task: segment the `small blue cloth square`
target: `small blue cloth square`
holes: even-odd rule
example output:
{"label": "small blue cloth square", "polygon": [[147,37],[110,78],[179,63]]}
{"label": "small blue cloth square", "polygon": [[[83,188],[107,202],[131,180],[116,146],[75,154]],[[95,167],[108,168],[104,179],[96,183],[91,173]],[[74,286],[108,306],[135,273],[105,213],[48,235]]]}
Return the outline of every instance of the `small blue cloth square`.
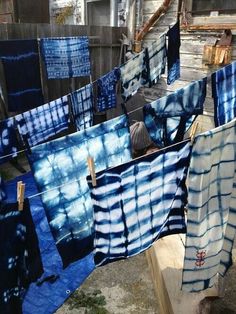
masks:
{"label": "small blue cloth square", "polygon": [[167,80],[167,84],[169,85],[175,82],[175,80],[179,79],[180,77],[180,47],[181,43],[180,36],[180,30],[179,21],[167,32],[168,40],[167,61],[168,67]]}
{"label": "small blue cloth square", "polygon": [[116,89],[116,85],[118,81],[120,78],[120,69],[115,67],[112,71],[103,76],[97,80],[97,85],[98,89],[97,94],[97,109],[99,112],[104,111],[108,109],[116,107],[117,102],[116,95],[117,94]]}
{"label": "small blue cloth square", "polygon": [[78,131],[83,130],[92,126],[93,124],[93,91],[92,84],[89,84],[85,86],[74,92],[70,94],[72,106],[72,112],[75,120],[76,126]]}
{"label": "small blue cloth square", "polygon": [[[17,150],[18,144],[15,126],[14,118],[12,117],[5,120],[1,121],[0,122],[0,164],[5,162],[12,158],[17,156]],[[11,156],[6,156],[9,155]],[[5,156],[7,157],[2,157]]]}
{"label": "small blue cloth square", "polygon": [[77,77],[86,76],[90,76],[90,66],[89,45],[88,47],[89,41],[87,36],[80,37],[68,37],[48,38],[44,38],[40,40],[41,53],[45,64],[48,79],[59,79]]}
{"label": "small blue cloth square", "polygon": [[16,122],[19,132],[28,142],[29,146],[33,146],[46,141],[46,140],[67,129],[69,124],[69,114],[68,97],[64,96],[54,101],[53,101],[31,110],[18,115],[15,118]]}

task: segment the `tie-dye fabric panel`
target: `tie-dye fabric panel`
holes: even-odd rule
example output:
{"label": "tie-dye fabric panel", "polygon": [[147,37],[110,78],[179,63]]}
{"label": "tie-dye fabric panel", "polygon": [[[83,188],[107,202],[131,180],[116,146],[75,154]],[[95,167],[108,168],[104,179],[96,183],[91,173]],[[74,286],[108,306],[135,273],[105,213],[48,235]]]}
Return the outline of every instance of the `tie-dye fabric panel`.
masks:
{"label": "tie-dye fabric panel", "polygon": [[126,101],[133,95],[134,95],[141,86],[145,85],[148,81],[148,76],[147,57],[147,53],[146,49],[141,52],[128,61],[120,67],[121,75],[121,92],[122,98]]}
{"label": "tie-dye fabric panel", "polygon": [[168,65],[167,82],[168,86],[169,85],[175,82],[175,80],[179,79],[180,77],[180,47],[181,43],[180,36],[180,28],[179,21],[167,32],[168,40],[167,61]]}
{"label": "tie-dye fabric panel", "polygon": [[2,177],[0,173],[0,203],[6,199],[5,182],[4,184],[4,181]]}
{"label": "tie-dye fabric panel", "polygon": [[8,119],[1,121],[0,122],[0,164],[12,158],[17,156],[17,150],[18,144],[16,132],[15,127],[14,118],[8,118]]}
{"label": "tie-dye fabric panel", "polygon": [[8,111],[13,112],[20,112],[28,110],[41,105],[44,103],[42,92],[40,76],[38,45],[37,40],[9,40],[5,41],[0,41],[0,57],[3,64],[6,82],[8,98]]}
{"label": "tie-dye fabric panel", "polygon": [[206,95],[206,78],[194,82],[185,87],[174,92],[151,103],[146,105],[143,107],[144,119],[145,124],[151,138],[157,145],[161,147],[173,144],[174,142],[178,142],[182,140],[186,131],[189,129],[196,116],[203,113],[203,105]]}
{"label": "tie-dye fabric panel", "polygon": [[70,94],[72,106],[72,112],[75,120],[76,126],[78,131],[83,130],[92,126],[93,124],[93,89],[91,83],[80,89]]}
{"label": "tie-dye fabric panel", "polygon": [[215,125],[219,126],[231,121],[236,117],[236,62],[234,62],[212,74],[212,89],[215,107],[214,113]]}
{"label": "tie-dye fabric panel", "polygon": [[62,258],[64,267],[70,263],[87,255],[93,250],[93,214],[91,200],[87,183],[86,178],[88,174],[87,157],[90,156],[94,159],[96,172],[130,160],[131,156],[130,147],[131,145],[127,119],[125,115],[92,127],[88,129],[70,135],[32,148],[32,154],[29,156],[37,185],[42,193],[42,200],[51,229],[59,252]]}
{"label": "tie-dye fabric panel", "polygon": [[120,78],[120,69],[115,67],[112,71],[98,79],[97,82],[98,91],[97,100],[97,109],[99,112],[104,111],[108,109],[116,107],[117,102],[116,95],[117,94],[116,89],[116,85],[118,81]]}
{"label": "tie-dye fabric panel", "polygon": [[41,53],[45,64],[48,79],[59,79],[75,77],[88,76],[90,75],[90,68],[89,43],[88,37],[83,36],[81,37],[72,37],[50,38],[44,38],[40,40]]}
{"label": "tie-dye fabric panel", "polygon": [[165,71],[166,61],[167,56],[166,47],[166,35],[163,35],[155,41],[150,44],[147,48],[148,58],[147,56],[148,61],[149,73],[149,81],[148,86],[150,87],[157,83],[161,76]]}
{"label": "tie-dye fabric panel", "polygon": [[131,161],[125,164],[97,173],[96,180],[96,187],[92,187],[91,177],[88,177],[88,182],[90,187],[94,210],[95,228],[95,264],[98,266],[120,259],[129,257],[140,253],[150,247],[155,240],[166,235],[186,232],[186,228],[184,214],[184,208],[187,198],[185,181],[189,163],[191,148],[190,142],[186,141],[172,147]]}
{"label": "tie-dye fabric panel", "polygon": [[59,133],[68,128],[69,122],[69,114],[68,97],[64,96],[54,101],[53,101],[31,110],[18,115],[15,118],[16,122],[19,132],[24,140],[27,140],[29,145],[32,146],[36,145],[45,141]]}
{"label": "tie-dye fabric panel", "polygon": [[236,231],[236,168],[235,164],[236,148],[236,119],[229,123],[207,132],[196,136],[193,147],[192,156],[190,164],[189,175],[188,216],[185,255],[183,274],[183,290],[191,292],[197,292],[211,287],[218,281],[217,274],[224,276],[227,270],[232,263],[232,249]]}

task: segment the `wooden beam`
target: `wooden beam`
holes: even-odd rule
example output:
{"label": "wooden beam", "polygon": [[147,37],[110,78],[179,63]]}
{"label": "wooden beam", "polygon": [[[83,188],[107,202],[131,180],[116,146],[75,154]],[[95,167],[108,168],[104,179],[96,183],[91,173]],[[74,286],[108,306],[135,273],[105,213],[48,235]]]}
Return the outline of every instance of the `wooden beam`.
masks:
{"label": "wooden beam", "polygon": [[181,30],[191,31],[202,30],[223,30],[228,29],[235,30],[236,28],[236,23],[226,23],[222,24],[202,24],[190,25],[184,26],[186,25],[181,25]]}

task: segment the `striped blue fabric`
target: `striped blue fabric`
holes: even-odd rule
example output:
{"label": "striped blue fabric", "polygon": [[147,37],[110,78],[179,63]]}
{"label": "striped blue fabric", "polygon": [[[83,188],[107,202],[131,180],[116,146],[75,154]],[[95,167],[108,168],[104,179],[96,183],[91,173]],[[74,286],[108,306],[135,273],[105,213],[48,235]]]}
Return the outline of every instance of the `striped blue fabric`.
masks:
{"label": "striped blue fabric", "polygon": [[9,40],[5,41],[0,41],[0,57],[3,64],[6,82],[8,97],[8,111],[13,112],[20,112],[28,110],[41,105],[44,103],[43,99],[40,76],[38,45],[37,40]]}
{"label": "striped blue fabric", "polygon": [[[17,139],[15,128],[14,118],[8,118],[8,119],[1,121],[0,122],[0,164],[5,162],[12,158],[17,156],[17,148],[18,144]],[[11,155],[12,156],[7,156],[7,155]],[[6,156],[8,157],[3,157]]]}
{"label": "striped blue fabric", "polygon": [[86,76],[90,76],[90,65],[89,46],[88,48],[89,41],[87,36],[83,36],[81,37],[64,37],[44,38],[40,40],[41,53],[43,58],[46,69],[48,79],[59,79],[75,77]]}
{"label": "striped blue fabric", "polygon": [[92,84],[89,84],[85,86],[74,92],[70,94],[72,106],[72,112],[75,120],[76,126],[78,131],[83,130],[92,126],[93,124],[93,91]]}
{"label": "striped blue fabric", "polygon": [[85,178],[88,174],[87,157],[90,156],[94,158],[96,170],[99,171],[107,168],[131,160],[130,146],[131,146],[127,119],[125,115],[92,127],[87,129],[53,141],[36,146],[31,149],[32,153],[29,157],[36,182],[40,191],[45,192],[42,196],[42,200],[53,236],[56,242],[57,248],[62,258],[64,267],[70,263],[87,255],[93,250],[93,214],[91,200],[87,183]]}
{"label": "striped blue fabric", "polygon": [[215,106],[214,110],[214,114],[215,126],[219,126],[231,121],[236,117],[236,62],[234,62],[226,66],[212,74],[212,92]]}
{"label": "striped blue fabric", "polygon": [[36,145],[45,141],[59,133],[68,128],[69,124],[69,114],[68,97],[64,96],[56,100],[43,105],[18,115],[15,118],[16,122],[19,132],[23,138],[23,140],[27,140],[29,145],[32,146]]}
{"label": "striped blue fabric", "polygon": [[217,279],[217,273],[224,276],[232,261],[232,251],[233,243],[236,232],[236,177],[235,173],[236,139],[236,119],[229,123],[207,132],[196,136],[193,148],[189,172],[188,218],[187,227],[187,232],[182,289],[191,292],[195,292],[203,290],[213,286]]}
{"label": "striped blue fabric", "polygon": [[186,231],[184,212],[184,206],[186,202],[186,194],[185,181],[190,157],[191,147],[189,140],[176,145],[131,161],[125,164],[97,173],[96,178],[96,187],[92,187],[91,177],[87,178],[90,188],[94,208],[95,230],[95,265],[100,266],[118,259],[126,258],[142,252],[151,246],[155,240],[166,235],[177,233],[182,233]]}
{"label": "striped blue fabric", "polygon": [[171,145],[169,144],[183,140],[184,134],[189,128],[197,115],[203,113],[203,105],[206,95],[206,85],[207,79],[204,78],[200,80],[193,82],[185,87],[174,92],[151,103],[144,106],[143,108],[144,118],[144,122],[151,138],[160,147]]}

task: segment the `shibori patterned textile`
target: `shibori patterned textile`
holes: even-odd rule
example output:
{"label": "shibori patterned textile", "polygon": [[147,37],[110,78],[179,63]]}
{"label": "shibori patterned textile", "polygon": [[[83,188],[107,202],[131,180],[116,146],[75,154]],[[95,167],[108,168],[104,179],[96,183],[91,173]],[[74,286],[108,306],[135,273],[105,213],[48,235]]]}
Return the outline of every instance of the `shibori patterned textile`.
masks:
{"label": "shibori patterned textile", "polygon": [[[8,119],[1,121],[0,122],[0,164],[12,158],[12,157],[16,157],[18,148],[17,150],[18,143],[16,134],[14,118],[8,118]],[[11,155],[9,156],[6,155]]]}
{"label": "shibori patterned textile", "polygon": [[89,41],[87,36],[83,36],[81,37],[72,37],[50,38],[44,38],[40,40],[41,53],[45,64],[48,79],[59,79],[75,77],[86,76],[90,76],[90,64],[89,49],[88,45]]}
{"label": "shibori patterned textile", "polygon": [[8,111],[13,112],[19,111],[21,112],[39,106],[43,104],[43,99],[40,76],[38,45],[37,40],[9,40],[5,41],[0,41],[0,57],[3,64],[5,75],[8,97]]}
{"label": "shibori patterned textile", "polygon": [[21,304],[22,304],[21,295],[23,288],[27,288],[31,282],[35,281],[43,274],[42,264],[38,245],[38,241],[31,215],[28,200],[25,200],[23,211],[19,212],[17,203],[7,204],[1,205],[0,210],[0,252],[0,273],[1,277],[0,284],[0,313],[9,314],[15,314],[22,313]]}
{"label": "shibori patterned textile", "polygon": [[190,165],[189,179],[188,214],[187,233],[183,274],[183,290],[194,292],[200,291],[212,286],[217,281],[216,277],[217,273],[224,276],[227,270],[232,263],[232,258],[231,253],[236,230],[236,177],[235,173],[236,139],[236,120],[195,137]]}
{"label": "shibori patterned textile", "polygon": [[93,91],[92,84],[89,84],[85,86],[74,92],[70,94],[72,106],[72,110],[76,125],[78,131],[83,130],[92,126],[93,124]]}
{"label": "shibori patterned textile", "polygon": [[147,83],[148,79],[147,53],[146,49],[141,52],[128,61],[120,67],[121,75],[121,92],[122,98],[126,101],[133,95],[136,93],[139,88]]}
{"label": "shibori patterned textile", "polygon": [[90,156],[94,158],[96,172],[107,168],[130,160],[131,156],[130,147],[131,145],[127,119],[125,115],[92,127],[88,129],[70,135],[32,148],[30,158],[35,179],[40,191],[46,192],[42,194],[42,200],[53,236],[56,242],[57,248],[62,258],[64,267],[70,263],[87,255],[93,250],[93,217],[91,200],[87,183],[85,178],[88,174],[87,157]]}
{"label": "shibori patterned textile", "polygon": [[166,47],[166,36],[164,33],[164,35],[160,37],[160,38],[153,42],[147,47],[147,51],[148,57],[147,56],[148,61],[149,71],[149,84],[148,82],[149,87],[157,83],[161,76],[165,71],[166,61],[166,54],[167,56]]}
{"label": "shibori patterned textile", "polygon": [[151,138],[158,146],[163,147],[182,140],[186,131],[188,130],[195,118],[195,115],[202,114],[203,110],[203,105],[206,95],[206,85],[207,79],[206,78],[194,82],[185,87],[174,92],[167,96],[161,98],[143,107],[144,119],[145,124]]}
{"label": "shibori patterned textile", "polygon": [[219,126],[231,121],[236,117],[236,62],[234,62],[212,74],[212,92],[214,100],[215,108],[214,112],[215,126]]}
{"label": "shibori patterned textile", "polygon": [[170,28],[167,34],[168,38],[167,62],[168,65],[167,82],[168,85],[172,84],[176,80],[181,77],[180,76],[180,53],[179,51],[181,43],[180,36],[180,32],[179,21],[171,28]]}
{"label": "shibori patterned textile", "polygon": [[184,206],[186,202],[186,192],[185,181],[190,158],[191,146],[189,141],[185,141],[174,146],[166,149],[131,161],[125,164],[97,173],[96,178],[96,187],[92,187],[91,177],[88,178],[94,208],[95,230],[95,265],[100,266],[118,259],[125,258],[138,254],[150,247],[155,240],[169,234],[186,232],[186,228],[184,216]]}
{"label": "shibori patterned textile", "polygon": [[104,111],[108,109],[116,107],[117,102],[116,97],[116,85],[118,81],[120,78],[120,69],[115,67],[112,71],[106,74],[97,80],[97,85],[98,89],[97,94],[98,92],[97,99],[97,109],[99,112]]}
{"label": "shibori patterned textile", "polygon": [[4,180],[3,181],[2,177],[0,173],[0,203],[6,199],[6,194]]}
{"label": "shibori patterned textile", "polygon": [[69,122],[69,114],[68,97],[64,95],[63,97],[26,112],[20,114],[15,117],[16,122],[19,132],[23,138],[27,140],[30,146],[36,145],[45,141],[59,133],[68,128]]}

